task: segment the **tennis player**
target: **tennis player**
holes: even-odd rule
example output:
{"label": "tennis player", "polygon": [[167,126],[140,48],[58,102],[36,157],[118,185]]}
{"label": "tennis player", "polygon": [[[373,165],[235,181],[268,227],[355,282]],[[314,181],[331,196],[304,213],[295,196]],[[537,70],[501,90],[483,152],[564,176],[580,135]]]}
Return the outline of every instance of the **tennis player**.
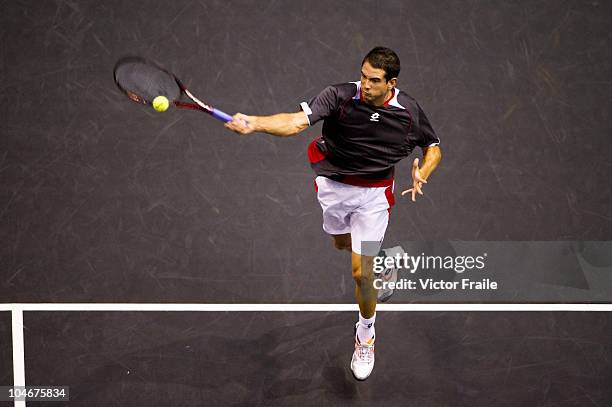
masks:
{"label": "tennis player", "polygon": [[355,328],[355,347],[350,366],[356,379],[365,380],[371,373],[374,363],[375,328],[377,293],[374,287],[373,258],[379,252],[389,220],[390,209],[394,204],[394,165],[418,146],[423,149],[423,161],[420,167],[418,157],[412,163],[412,187],[401,194],[410,193],[413,202],[418,194],[423,195],[422,188],[441,159],[440,142],[424,112],[415,99],[396,88],[401,63],[395,52],[385,47],[375,47],[362,60],[360,81],[329,86],[309,101],[300,104],[301,110],[295,113],[283,113],[267,116],[249,116],[238,113],[224,126],[240,134],[262,132],[281,137],[293,136],[323,119],[322,135],[314,139],[308,147],[309,161],[316,175],[315,184],[318,199],[323,211],[323,230],[332,236],[336,249],[351,251],[352,275],[356,285],[356,296],[360,312]]}

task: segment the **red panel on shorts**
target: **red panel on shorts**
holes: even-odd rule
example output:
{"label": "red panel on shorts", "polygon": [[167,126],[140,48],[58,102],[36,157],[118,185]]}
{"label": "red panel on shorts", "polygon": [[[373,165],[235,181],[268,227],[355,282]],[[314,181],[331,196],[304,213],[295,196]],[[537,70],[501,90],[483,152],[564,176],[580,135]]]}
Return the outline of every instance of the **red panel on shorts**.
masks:
{"label": "red panel on shorts", "polygon": [[319,149],[316,145],[316,142],[322,137],[320,136],[316,138],[309,144],[308,149],[308,157],[311,164],[313,164],[323,160],[325,156]]}
{"label": "red panel on shorts", "polygon": [[390,186],[385,189],[385,195],[389,204],[389,207],[392,207],[395,203],[395,201],[391,186]]}

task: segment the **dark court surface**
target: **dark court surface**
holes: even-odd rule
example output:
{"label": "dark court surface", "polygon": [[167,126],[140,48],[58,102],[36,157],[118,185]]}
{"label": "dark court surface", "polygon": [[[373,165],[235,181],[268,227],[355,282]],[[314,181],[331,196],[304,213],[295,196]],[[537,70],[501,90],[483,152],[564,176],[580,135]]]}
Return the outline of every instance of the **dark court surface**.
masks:
{"label": "dark court surface", "polygon": [[353,345],[353,313],[270,312],[266,313],[184,313],[30,312],[25,315],[27,382],[32,383],[70,386],[70,404],[48,402],[46,406],[264,406],[373,406],[540,406],[599,407],[612,405],[612,317],[610,313],[558,312],[462,312],[385,312],[378,315],[376,365],[372,376],[365,382],[354,381],[348,367]]}
{"label": "dark court surface", "polygon": [[[117,59],[134,54],[154,60],[176,73],[198,97],[230,113],[267,114],[293,110],[331,84],[358,80],[361,59],[374,45],[394,48],[403,62],[398,87],[419,100],[442,141],[443,161],[425,188],[426,195],[413,204],[398,196],[409,185],[411,157],[396,167],[396,200],[386,238],[388,247],[406,241],[467,242],[569,242],[565,253],[578,268],[546,268],[527,288],[515,279],[503,296],[487,296],[486,301],[610,302],[610,264],[582,247],[580,241],[612,241],[611,143],[612,3],[599,1],[336,1],[283,2],[277,1],[0,1],[0,302],[353,303],[349,255],[335,251],[324,231],[306,153],[306,145],[320,133],[320,123],[296,137],[282,139],[264,135],[237,136],[206,115],[194,112],[156,113],[128,101],[116,88],[111,73]],[[348,371],[356,313],[65,313],[25,312],[26,383],[71,386],[72,406],[300,405],[477,406],[612,406],[611,313],[381,313],[377,325],[377,360],[374,375],[364,383],[355,382]],[[10,313],[0,313],[0,378],[3,384],[12,382]],[[395,296],[394,302],[437,302],[437,295]],[[458,296],[450,301],[483,301],[482,297]]]}
{"label": "dark court surface", "polygon": [[[8,386],[13,384],[13,379],[12,344],[11,313],[9,312],[0,312],[0,386]],[[5,401],[0,401],[0,407],[12,407],[12,403]]]}
{"label": "dark court surface", "polygon": [[396,199],[386,240],[511,241],[612,240],[611,135],[612,3],[595,1],[487,2],[350,1],[330,2],[226,1],[155,1],[138,3],[122,1],[0,2],[0,111],[2,122],[0,142],[1,300],[11,302],[352,302],[348,257],[335,251],[321,228],[321,216],[306,155],[306,145],[320,132],[320,123],[296,137],[282,139],[264,135],[241,137],[225,130],[218,122],[199,112],[153,112],[128,101],[115,87],[111,70],[120,56],[137,55],[158,61],[176,73],[201,98],[226,111],[262,114],[294,110],[329,84],[357,80],[362,56],[376,44],[395,48],[403,63],[398,86],[420,102],[442,141],[444,159],[425,189],[426,195],[413,205],[397,193],[408,187],[410,157],[397,167]]}

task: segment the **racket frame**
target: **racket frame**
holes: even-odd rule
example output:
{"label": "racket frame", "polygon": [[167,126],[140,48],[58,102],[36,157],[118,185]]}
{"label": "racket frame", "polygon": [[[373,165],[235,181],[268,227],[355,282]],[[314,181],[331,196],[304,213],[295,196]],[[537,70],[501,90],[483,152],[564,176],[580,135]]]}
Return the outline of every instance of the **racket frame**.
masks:
{"label": "racket frame", "polygon": [[192,103],[179,100],[174,100],[170,101],[174,106],[178,108],[202,111],[209,114],[220,121],[229,122],[233,120],[230,115],[205,103],[193,95],[174,74],[156,63],[147,59],[139,57],[124,57],[117,62],[113,70],[115,82],[119,89],[127,95],[129,99],[137,103],[152,105],[152,101],[146,99],[123,87],[117,79],[117,70],[119,66],[128,62],[136,62],[146,64],[154,67],[169,75],[177,84],[181,93],[185,95],[195,103]]}

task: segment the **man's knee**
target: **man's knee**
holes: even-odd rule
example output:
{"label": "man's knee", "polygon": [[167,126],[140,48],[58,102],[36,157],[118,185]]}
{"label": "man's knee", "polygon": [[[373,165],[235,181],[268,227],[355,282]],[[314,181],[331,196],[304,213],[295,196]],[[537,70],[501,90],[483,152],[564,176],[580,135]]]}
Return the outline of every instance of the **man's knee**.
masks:
{"label": "man's knee", "polygon": [[351,237],[350,232],[349,234],[339,235],[335,235],[333,236],[334,244],[335,248],[339,250],[346,250],[350,251],[352,246],[351,241]]}
{"label": "man's knee", "polygon": [[360,284],[364,281],[374,281],[374,275],[372,265],[372,258],[367,256],[362,256],[358,254],[353,252],[352,255],[352,276],[356,283]]}

